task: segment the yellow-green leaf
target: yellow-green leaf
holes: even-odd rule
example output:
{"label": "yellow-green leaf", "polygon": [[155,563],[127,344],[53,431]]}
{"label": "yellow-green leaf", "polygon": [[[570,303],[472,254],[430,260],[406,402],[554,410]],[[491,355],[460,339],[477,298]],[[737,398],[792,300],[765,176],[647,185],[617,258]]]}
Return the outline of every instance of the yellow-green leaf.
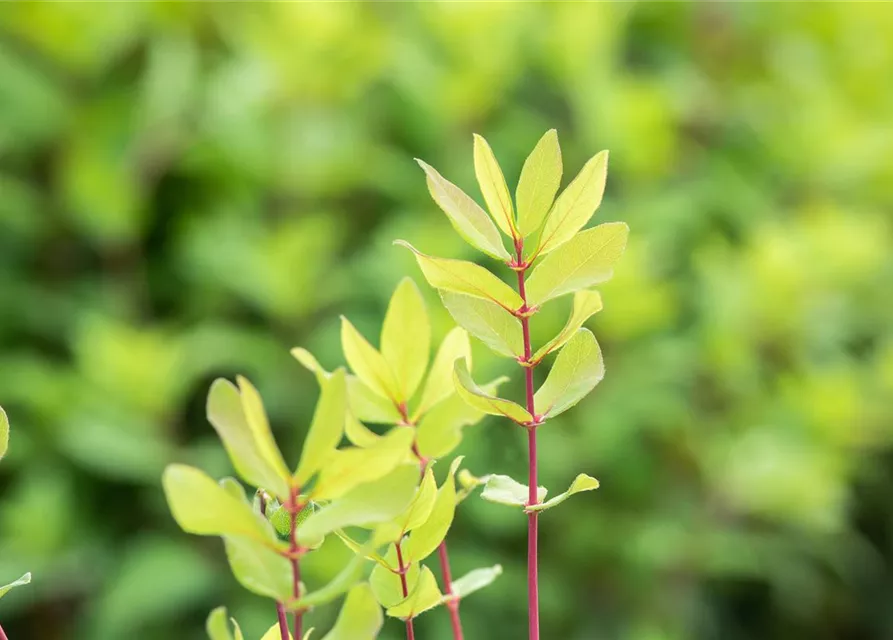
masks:
{"label": "yellow-green leaf", "polygon": [[584,231],[565,244],[560,250],[548,256],[534,268],[526,284],[527,299],[529,307],[536,307],[551,299],[569,293],[594,286],[610,279],[613,274],[613,266],[621,256],[626,246],[628,235],[628,226],[623,223],[606,223]]}
{"label": "yellow-green leaf", "polygon": [[500,229],[508,236],[517,237],[511,198],[503,173],[487,141],[479,135],[474,134],[474,162],[476,177],[488,208],[490,212]]}
{"label": "yellow-green leaf", "polygon": [[517,225],[522,237],[528,236],[539,228],[552,205],[561,181],[562,171],[562,158],[556,130],[552,129],[544,134],[524,163],[516,191],[517,217]]}
{"label": "yellow-green leaf", "polygon": [[304,486],[307,482],[325,463],[335,450],[342,437],[347,413],[347,390],[344,370],[339,368],[326,381],[319,381],[322,391],[316,407],[311,425],[305,440],[298,467],[295,473],[295,481],[298,486]]}
{"label": "yellow-green leaf", "polygon": [[553,507],[563,502],[572,495],[580,492],[593,490],[598,488],[599,484],[598,480],[585,474],[579,474],[573,481],[568,490],[556,496],[545,502],[525,508],[528,512],[537,511],[542,511]]}
{"label": "yellow-green leaf", "polygon": [[476,202],[457,186],[447,180],[431,166],[420,160],[415,159],[426,173],[428,189],[433,199],[449,218],[453,226],[462,238],[472,246],[497,259],[510,260],[511,256],[506,250],[499,232],[488,215]]}
{"label": "yellow-green leaf", "polygon": [[538,416],[554,417],[572,407],[590,392],[603,378],[605,370],[600,348],[593,334],[585,328],[580,328],[559,353],[544,383],[534,396],[534,405]]}
{"label": "yellow-green leaf", "polygon": [[498,577],[502,574],[502,566],[497,564],[492,567],[475,569],[453,582],[452,587],[454,597],[461,600],[473,593],[490,585]]}
{"label": "yellow-green leaf", "polygon": [[534,363],[538,363],[549,353],[561,348],[589,318],[603,308],[602,298],[599,292],[591,290],[583,290],[575,293],[572,312],[565,325],[559,334],[542,347],[536,351],[532,359]]}
{"label": "yellow-green leaf", "polygon": [[3,458],[8,448],[9,432],[9,422],[6,414],[2,407],[0,407],[0,459]]}
{"label": "yellow-green leaf", "polygon": [[407,242],[399,240],[394,242],[413,251],[424,276],[431,286],[441,290],[451,291],[490,300],[507,310],[514,311],[521,307],[523,302],[519,295],[508,285],[486,269],[472,262],[429,256],[418,251]]}
{"label": "yellow-green leaf", "polygon": [[287,466],[273,436],[261,398],[256,388],[245,378],[237,375],[237,382],[239,389],[245,417],[252,431],[260,453],[270,466],[282,477],[288,477],[289,473]]}
{"label": "yellow-green leaf", "polygon": [[26,573],[16,580],[6,585],[0,586],[0,598],[1,598],[12,589],[18,587],[29,584],[31,581],[31,572]]}
{"label": "yellow-green leaf", "polygon": [[391,299],[386,313],[381,334],[381,353],[396,381],[399,392],[399,398],[406,400],[412,397],[423,377],[427,367],[431,345],[431,329],[429,320],[421,294],[413,281],[407,277],[400,282]]}
{"label": "yellow-green leaf", "polygon": [[231,477],[224,477],[218,481],[218,484],[227,491],[230,495],[247,504],[249,503],[244,487],[235,479]]}
{"label": "yellow-green leaf", "polygon": [[589,160],[574,179],[565,189],[556,201],[544,224],[538,245],[537,255],[543,255],[555,249],[572,238],[590,219],[600,204],[604,192],[607,172],[608,152],[602,151]]}
{"label": "yellow-green leaf", "polygon": [[227,558],[233,575],[244,588],[254,593],[280,601],[286,601],[292,594],[292,569],[290,561],[276,551],[252,539],[242,537],[226,536],[224,540]]}
{"label": "yellow-green leaf", "polygon": [[344,355],[347,362],[351,369],[361,381],[377,394],[397,404],[405,400],[400,392],[395,376],[390,366],[379,351],[372,346],[357,330],[347,318],[342,316],[341,338]]}
{"label": "yellow-green leaf", "polygon": [[457,499],[455,483],[455,474],[463,458],[459,456],[453,460],[446,479],[438,491],[432,508],[425,522],[413,531],[405,547],[404,555],[407,563],[418,563],[428,557],[440,544],[446,536],[453,521]]}
{"label": "yellow-green leaf", "polygon": [[384,621],[381,610],[377,603],[369,585],[361,584],[352,589],[345,600],[334,627],[322,640],[373,640],[377,638]]}
{"label": "yellow-green leaf", "polygon": [[532,422],[533,418],[523,407],[511,401],[493,396],[487,393],[475,383],[468,372],[463,360],[457,360],[454,366],[454,380],[458,394],[467,403],[473,407],[485,413],[493,415],[501,415],[521,424]]}
{"label": "yellow-green leaf", "polygon": [[436,579],[429,568],[423,566],[417,583],[408,597],[399,603],[387,609],[387,616],[404,619],[413,618],[441,603],[443,597],[437,585]]}
{"label": "yellow-green leaf", "polygon": [[[529,501],[529,489],[527,485],[522,485],[508,476],[495,474],[489,476],[481,496],[486,501],[513,506],[526,506]],[[548,493],[545,487],[537,486],[537,502],[542,502]]]}
{"label": "yellow-green leaf", "polygon": [[[399,564],[394,543],[390,544],[384,558],[386,564],[374,567],[370,577],[370,584],[376,599],[381,606],[387,608],[394,606],[406,598],[403,592],[402,582],[398,572]],[[421,571],[419,564],[411,564],[404,562],[405,576],[407,588],[407,595],[417,586]]]}
{"label": "yellow-green leaf", "polygon": [[212,384],[209,391],[206,408],[208,419],[220,438],[236,472],[247,482],[256,487],[262,487],[281,498],[288,496],[290,475],[286,470],[285,474],[269,460],[276,458],[265,455],[261,448],[260,443],[245,414],[245,405],[238,388],[225,379],[217,379]]}
{"label": "yellow-green leaf", "polygon": [[300,598],[296,603],[297,607],[305,608],[314,607],[329,603],[352,588],[362,577],[364,572],[365,558],[361,555],[357,555],[349,561],[341,571],[325,586]]}
{"label": "yellow-green leaf", "polygon": [[[225,607],[221,606],[214,609],[209,615],[206,622],[206,632],[211,640],[244,640],[240,627],[234,618],[229,618]],[[278,635],[277,640],[282,637]],[[232,632],[229,626],[232,625]]]}
{"label": "yellow-green leaf", "polygon": [[415,497],[407,510],[396,519],[396,524],[400,534],[394,540],[399,540],[405,533],[413,530],[422,525],[428,518],[433,508],[437,493],[437,486],[433,471],[433,465],[429,464],[426,469]]}
{"label": "yellow-green leaf", "polygon": [[345,435],[350,442],[358,447],[365,448],[373,446],[379,441],[381,437],[369,429],[360,421],[352,415],[349,411],[345,418]]}
{"label": "yellow-green leaf", "polygon": [[414,421],[443,400],[454,393],[455,389],[452,378],[453,363],[459,358],[464,358],[469,368],[471,367],[471,348],[468,335],[462,328],[455,327],[447,335],[442,342],[431,368],[423,390],[421,400],[413,415]]}
{"label": "yellow-green leaf", "polygon": [[[282,631],[278,622],[276,622],[268,629],[262,637],[261,640],[281,640],[282,636]],[[314,628],[310,628],[304,635],[304,640],[308,640]],[[289,632],[287,637],[291,640],[293,639],[293,635]]]}
{"label": "yellow-green leaf", "polygon": [[500,306],[488,300],[442,290],[441,295],[444,305],[456,322],[498,354],[516,358],[522,357],[524,352],[521,325],[517,318]]}

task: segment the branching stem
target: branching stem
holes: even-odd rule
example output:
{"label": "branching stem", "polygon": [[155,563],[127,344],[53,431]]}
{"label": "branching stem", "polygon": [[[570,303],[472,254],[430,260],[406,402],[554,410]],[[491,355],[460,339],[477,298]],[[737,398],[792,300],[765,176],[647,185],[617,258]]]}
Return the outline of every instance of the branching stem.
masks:
{"label": "branching stem", "polygon": [[[400,542],[398,540],[395,545],[398,562],[398,566],[401,583],[403,597],[407,598],[409,594],[406,576],[406,568],[404,564]],[[406,620],[406,628],[407,640],[415,640],[413,622],[412,617],[408,617]]]}

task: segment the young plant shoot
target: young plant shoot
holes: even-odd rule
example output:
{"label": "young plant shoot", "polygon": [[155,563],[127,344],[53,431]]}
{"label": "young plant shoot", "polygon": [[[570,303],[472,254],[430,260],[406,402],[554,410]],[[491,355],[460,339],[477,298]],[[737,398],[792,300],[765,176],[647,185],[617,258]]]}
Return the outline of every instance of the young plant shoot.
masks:
{"label": "young plant shoot", "polygon": [[[429,192],[461,237],[478,250],[502,262],[517,275],[517,290],[475,262],[428,256],[402,240],[397,242],[411,249],[427,282],[439,290],[444,304],[456,322],[498,354],[516,360],[524,370],[527,393],[523,405],[500,397],[474,381],[465,360],[456,359],[453,374],[458,395],[477,411],[508,418],[527,431],[529,451],[527,486],[504,476],[489,476],[482,498],[522,508],[528,519],[528,607],[530,640],[539,640],[537,532],[539,514],[578,492],[595,489],[599,482],[586,474],[579,474],[567,491],[545,502],[546,490],[537,483],[537,428],[580,402],[601,380],[605,372],[600,348],[592,333],[582,325],[603,306],[599,294],[589,288],[609,280],[627,242],[628,228],[624,223],[609,223],[583,229],[601,203],[606,179],[608,154],[606,150],[589,159],[577,176],[556,199],[562,176],[561,153],[555,129],[542,136],[523,166],[513,201],[500,167],[488,143],[481,136],[474,136],[474,168],[489,214],[470,197],[426,163],[418,161],[426,175]],[[565,294],[573,294],[573,309],[562,331],[535,352],[530,339],[530,320],[543,305]],[[544,384],[535,392],[533,371],[552,352],[558,352]],[[500,231],[512,241],[508,251]]]}

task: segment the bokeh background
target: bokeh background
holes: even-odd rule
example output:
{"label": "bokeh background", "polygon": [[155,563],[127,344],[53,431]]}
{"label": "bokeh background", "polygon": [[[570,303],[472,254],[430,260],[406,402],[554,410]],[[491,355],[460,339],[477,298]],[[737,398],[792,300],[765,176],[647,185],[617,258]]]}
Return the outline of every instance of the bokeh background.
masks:
{"label": "bokeh background", "polygon": [[[287,353],[290,346],[307,346],[329,367],[341,363],[337,316],[345,312],[371,337],[377,334],[386,301],[402,274],[422,281],[413,260],[390,242],[400,237],[433,254],[474,258],[430,200],[413,156],[423,157],[475,196],[470,133],[488,136],[513,185],[527,152],[547,128],[559,129],[568,180],[591,154],[611,149],[608,190],[596,221],[623,220],[632,226],[630,245],[613,281],[602,289],[606,308],[590,323],[606,352],[607,378],[588,399],[541,432],[541,480],[558,492],[580,471],[600,477],[603,487],[545,515],[541,527],[543,637],[548,640],[877,639],[893,637],[893,41],[893,7],[883,3],[518,4],[500,3],[347,4],[81,3],[4,3],[0,9],[0,399],[13,424],[11,453],[0,468],[0,582],[31,569],[35,582],[3,598],[0,619],[12,640],[198,639],[208,610],[225,602],[253,639],[274,620],[271,604],[246,594],[229,575],[219,542],[180,533],[165,507],[158,479],[166,462],[187,460],[221,476],[231,470],[202,413],[210,379],[244,372],[260,386],[286,454],[294,459],[317,394],[316,383]],[[525,637],[524,520],[510,509],[472,499],[464,504],[450,538],[455,573],[501,561],[506,573],[496,584],[466,601],[461,612],[469,640]],[[524,436],[494,418],[468,432],[461,448],[472,471],[524,475]],[[520,394],[517,368],[476,346],[477,376],[513,374],[505,393]],[[308,563],[307,579],[319,585],[345,557],[335,541]],[[569,301],[547,307],[533,322],[534,342],[544,342],[562,325]],[[449,640],[448,620],[441,610],[419,619],[420,638]],[[423,287],[439,338],[451,325],[431,289]],[[402,638],[401,625],[391,622],[382,638]],[[325,629],[336,608],[312,614]]]}

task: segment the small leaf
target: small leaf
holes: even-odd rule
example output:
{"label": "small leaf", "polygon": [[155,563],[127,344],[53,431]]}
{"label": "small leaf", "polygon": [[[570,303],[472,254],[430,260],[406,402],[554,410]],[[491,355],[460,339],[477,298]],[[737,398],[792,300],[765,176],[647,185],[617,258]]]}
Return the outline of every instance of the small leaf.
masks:
{"label": "small leaf", "polygon": [[[276,622],[268,629],[262,637],[261,640],[281,640],[282,636],[282,631],[278,622]],[[314,628],[310,628],[304,636],[304,640],[308,639]],[[288,638],[292,640],[293,636],[288,632]]]}
{"label": "small leaf", "polygon": [[373,550],[369,550],[369,543],[361,544],[352,538],[340,529],[336,529],[334,532],[339,539],[351,550],[356,554],[360,555],[366,559],[377,563],[388,569],[390,568],[382,556]]}
{"label": "small leaf", "polygon": [[534,404],[538,416],[555,417],[573,406],[589,393],[603,378],[605,371],[601,351],[595,338],[589,330],[581,327],[559,353],[544,383],[534,396]]}
{"label": "small leaf", "polygon": [[[485,413],[469,405],[459,395],[455,394],[439,403],[422,417],[416,428],[416,444],[422,456],[429,458],[439,458],[448,454],[456,448],[461,441],[464,427],[476,424],[484,417]],[[501,377],[481,387],[484,392],[490,395],[495,394],[506,378]]]}
{"label": "small leaf", "polygon": [[[529,501],[529,493],[528,486],[519,483],[507,476],[494,474],[488,478],[481,497],[486,500],[491,502],[513,506],[526,506]],[[542,502],[547,494],[547,488],[539,486],[537,490],[537,502]]]}
{"label": "small leaf", "polygon": [[423,566],[417,583],[408,597],[399,603],[387,609],[387,616],[405,619],[414,618],[426,611],[436,606],[442,602],[443,597],[438,588],[435,577],[429,568]]}
{"label": "small leaf", "polygon": [[460,503],[470,495],[477,487],[485,485],[491,476],[487,475],[480,477],[474,476],[468,469],[462,469],[457,476],[461,489],[457,495],[457,503]]}
{"label": "small leaf", "polygon": [[517,318],[500,306],[488,300],[442,290],[441,295],[443,303],[456,323],[480,340],[498,354],[516,358],[523,358],[524,351],[521,325]]}
{"label": "small leaf", "polygon": [[199,469],[181,464],[171,464],[165,469],[162,479],[165,494],[174,519],[184,531],[199,535],[220,535],[245,536],[269,545],[273,539],[272,526],[258,514],[254,513],[249,505],[232,495]]}
{"label": "small leaf", "polygon": [[300,598],[296,603],[297,607],[306,608],[319,606],[331,602],[352,588],[362,578],[364,571],[365,558],[361,555],[357,555],[349,561],[347,565],[325,586]]}
{"label": "small leaf", "polygon": [[503,173],[487,141],[481,136],[474,134],[474,162],[476,177],[488,208],[496,223],[505,234],[512,237],[517,237],[511,198]]}
{"label": "small leaf", "polygon": [[396,466],[405,460],[411,449],[414,434],[410,427],[396,427],[382,437],[372,446],[365,448],[352,447],[334,451],[327,459],[311,492],[312,500],[331,500],[343,495],[358,485],[380,478],[391,472]]}
{"label": "small leaf", "polygon": [[382,437],[369,429],[349,412],[345,419],[345,435],[350,442],[358,447],[366,448],[376,445],[380,439]]}
{"label": "small leaf", "polygon": [[422,297],[415,283],[408,276],[400,282],[391,299],[384,320],[381,336],[381,354],[393,373],[400,391],[399,397],[406,400],[413,396],[426,371],[431,347],[431,327]]}
{"label": "small leaf", "polygon": [[8,584],[0,586],[0,598],[1,598],[12,589],[18,587],[29,584],[32,577],[30,572],[26,573],[16,580]]}
{"label": "small leaf", "polygon": [[508,285],[486,269],[472,262],[429,256],[418,251],[411,245],[399,239],[394,243],[412,250],[424,275],[431,286],[443,290],[457,292],[492,301],[509,311],[513,311],[521,307],[523,302],[519,295]]}
{"label": "small leaf", "polygon": [[9,432],[9,422],[6,414],[2,407],[0,407],[0,459],[2,459],[8,450]]}
{"label": "small leaf", "polygon": [[341,340],[345,358],[351,369],[363,383],[380,396],[388,399],[397,404],[405,400],[401,395],[393,372],[384,358],[356,329],[346,317],[342,316]]}
{"label": "small leaf", "polygon": [[323,507],[311,515],[298,530],[298,537],[302,545],[312,545],[320,543],[325,535],[332,531],[348,526],[367,526],[389,521],[405,510],[414,497],[416,486],[418,482],[418,468],[414,465],[402,465],[385,476],[373,481],[366,481],[342,497]]}
{"label": "small leaf", "polygon": [[447,180],[432,167],[417,158],[416,161],[426,173],[429,192],[433,199],[449,218],[454,228],[464,240],[474,247],[496,259],[510,260],[511,256],[506,250],[499,232],[488,215],[476,202],[457,186]]}
{"label": "small leaf", "polygon": [[280,497],[288,496],[290,476],[287,471],[283,474],[262,451],[255,432],[249,424],[239,389],[227,380],[220,378],[212,383],[208,396],[206,410],[208,419],[220,438],[236,472],[250,484],[256,487],[262,487]]}
{"label": "small leaf", "polygon": [[[261,398],[255,387],[245,378],[237,375],[237,383],[239,388],[244,414],[262,456],[278,475],[288,478],[288,469],[273,436]],[[269,490],[269,487],[263,487]]]}
{"label": "small leaf", "polygon": [[345,600],[334,627],[322,640],[373,640],[377,638],[384,621],[381,610],[377,603],[369,585],[361,584],[352,589]]}
{"label": "small leaf", "polygon": [[607,172],[608,152],[602,151],[589,160],[574,179],[559,196],[547,218],[540,237],[539,247],[534,255],[545,255],[569,240],[588,222],[601,202],[605,186]]}
{"label": "small leaf", "polygon": [[549,353],[562,347],[589,318],[603,308],[601,295],[597,291],[587,290],[575,292],[572,312],[567,322],[559,334],[536,352],[532,359],[533,363],[538,363]]}
{"label": "small leaf", "polygon": [[230,495],[247,504],[249,503],[244,487],[235,479],[230,477],[225,477],[219,480],[218,484],[227,491]]}
{"label": "small leaf", "polygon": [[496,397],[487,393],[475,383],[468,372],[463,360],[457,360],[454,366],[454,379],[458,395],[467,403],[473,407],[488,414],[504,416],[520,424],[532,422],[533,418],[524,408],[511,401]]}
{"label": "small leaf", "polygon": [[552,508],[563,502],[572,495],[580,492],[593,490],[598,488],[599,484],[598,480],[585,474],[579,474],[573,481],[568,490],[556,496],[545,502],[525,508],[528,512],[541,511]]}
{"label": "small leaf", "polygon": [[461,600],[473,593],[490,585],[495,579],[501,575],[503,571],[501,565],[496,564],[492,567],[475,569],[453,582],[452,587],[454,597]]}
{"label": "small leaf", "polygon": [[467,332],[458,327],[454,327],[443,340],[433,363],[424,387],[420,403],[413,415],[413,422],[417,420],[430,409],[455,392],[452,376],[453,363],[459,358],[464,358],[470,369],[471,365],[471,348]]}
{"label": "small leaf", "polygon": [[244,537],[224,537],[227,558],[233,575],[244,588],[254,593],[280,601],[288,600],[292,594],[292,570],[290,561],[269,547]]}
{"label": "small leaf", "polygon": [[[378,565],[374,567],[370,577],[370,585],[379,604],[386,609],[401,602],[407,597],[403,593],[402,581],[398,573],[399,565],[394,544],[390,544],[385,555],[385,565]],[[421,571],[421,565],[404,563],[407,594],[413,591],[417,585]]]}
{"label": "small leaf", "polygon": [[526,284],[528,306],[536,307],[551,299],[569,293],[594,286],[610,279],[613,274],[613,266],[621,256],[626,246],[629,230],[625,223],[606,223],[584,231],[578,234],[559,251],[548,256],[534,268]]}
{"label": "small leaf", "polygon": [[206,621],[206,632],[211,640],[234,640],[230,630],[229,621],[227,615],[226,607],[220,606],[211,611]]}
{"label": "small leaf", "polygon": [[445,538],[453,521],[457,500],[455,482],[456,471],[463,458],[459,456],[453,460],[446,479],[438,491],[432,508],[426,521],[413,532],[405,546],[405,558],[408,563],[419,563],[433,553]]}
{"label": "small leaf", "polygon": [[538,229],[552,206],[555,196],[560,185],[562,173],[562,158],[556,130],[552,129],[544,134],[524,163],[516,191],[516,201],[518,212],[518,227],[522,237],[526,237]]}
{"label": "small leaf", "polygon": [[344,369],[339,368],[326,380],[320,382],[321,392],[308,433],[305,440],[300,459],[293,481],[299,486],[304,486],[307,482],[325,463],[335,450],[342,437],[344,431],[345,417],[347,413],[347,389]]}
{"label": "small leaf", "polygon": [[394,537],[394,541],[401,539],[405,533],[415,529],[427,521],[435,502],[437,495],[437,486],[433,471],[433,465],[429,464],[426,469],[415,497],[408,509],[395,520],[398,535]]}

